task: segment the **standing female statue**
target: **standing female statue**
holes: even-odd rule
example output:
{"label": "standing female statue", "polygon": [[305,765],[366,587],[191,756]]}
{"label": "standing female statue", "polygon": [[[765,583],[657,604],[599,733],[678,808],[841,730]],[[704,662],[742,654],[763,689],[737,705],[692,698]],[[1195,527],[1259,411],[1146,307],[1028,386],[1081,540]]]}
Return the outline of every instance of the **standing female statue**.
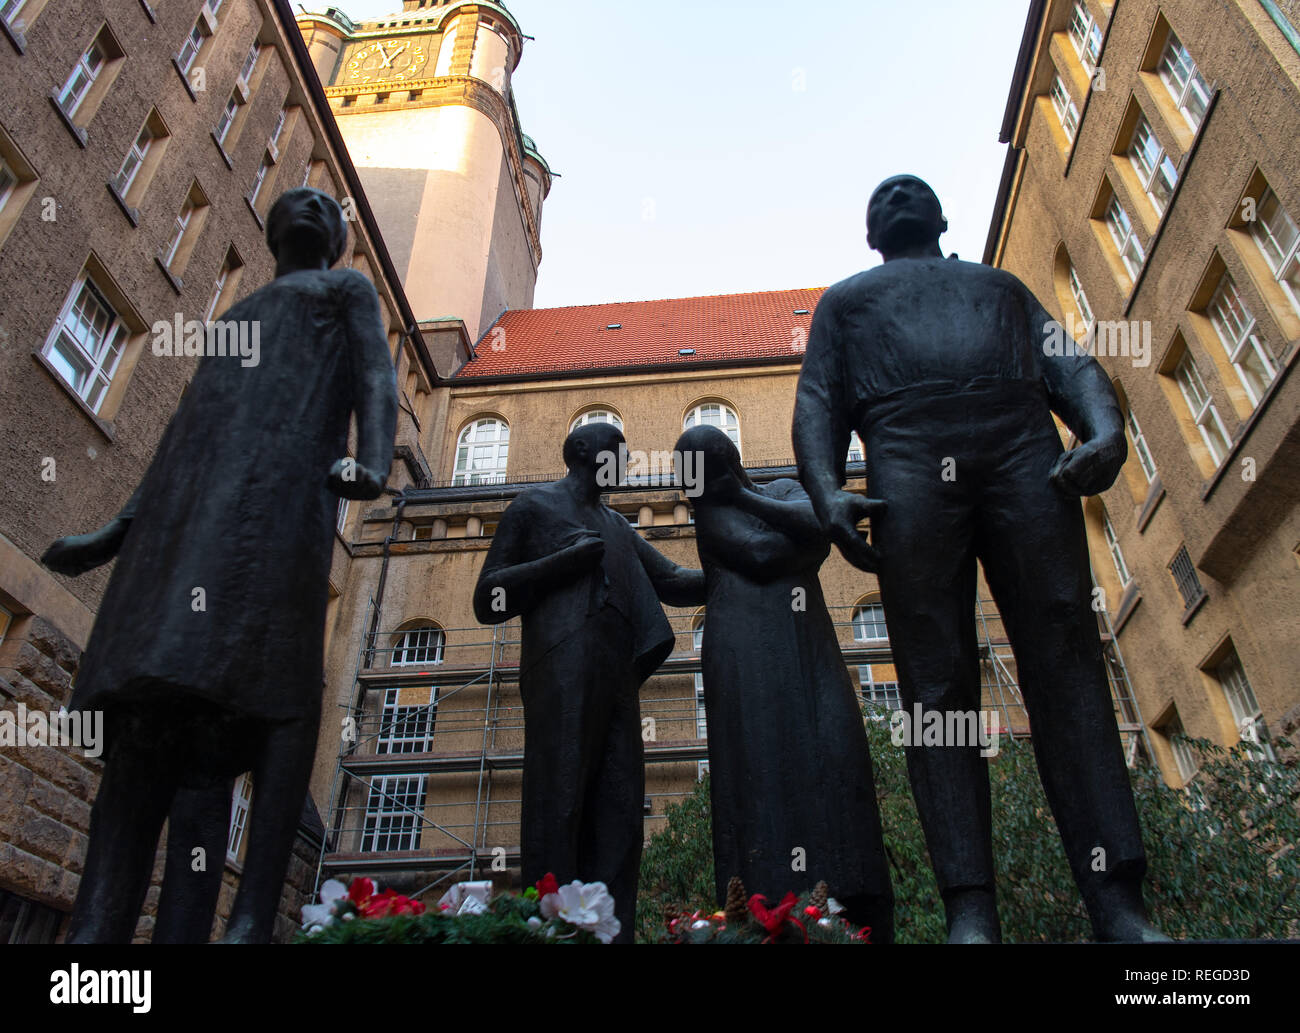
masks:
{"label": "standing female statue", "polygon": [[830,550],[802,487],[790,478],[758,487],[748,478],[732,440],[715,427],[696,427],[683,434],[675,447],[680,454],[694,453],[702,473],[702,493],[695,500],[697,544],[706,581],[707,598],[702,660],[710,764],[716,891],[721,904],[729,877],[739,874],[748,893],[762,893],[772,902],[825,881],[853,923],[872,927],[872,942],[891,943],[893,903],[868,745],[861,715],[817,575]]}

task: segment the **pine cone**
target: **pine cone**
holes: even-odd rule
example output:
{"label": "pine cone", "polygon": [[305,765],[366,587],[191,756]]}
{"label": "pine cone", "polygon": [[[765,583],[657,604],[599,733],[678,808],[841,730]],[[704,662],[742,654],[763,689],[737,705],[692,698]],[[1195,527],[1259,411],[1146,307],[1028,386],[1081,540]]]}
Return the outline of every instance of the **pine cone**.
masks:
{"label": "pine cone", "polygon": [[748,917],[748,909],[745,889],[742,881],[739,876],[733,876],[728,880],[726,901],[724,910],[725,920],[728,926],[736,926],[744,923]]}
{"label": "pine cone", "polygon": [[828,886],[823,879],[815,885],[810,898],[810,905],[816,907],[824,914],[826,913],[829,894]]}

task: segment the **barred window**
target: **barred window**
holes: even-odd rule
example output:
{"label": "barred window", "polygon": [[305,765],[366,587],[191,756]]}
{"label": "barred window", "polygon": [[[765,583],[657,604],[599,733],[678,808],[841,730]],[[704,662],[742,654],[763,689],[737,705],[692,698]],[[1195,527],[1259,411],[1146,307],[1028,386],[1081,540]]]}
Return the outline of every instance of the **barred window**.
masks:
{"label": "barred window", "polygon": [[1197,602],[1206,594],[1188,554],[1185,546],[1181,546],[1169,565],[1169,569],[1184,601],[1186,607],[1190,607]]}

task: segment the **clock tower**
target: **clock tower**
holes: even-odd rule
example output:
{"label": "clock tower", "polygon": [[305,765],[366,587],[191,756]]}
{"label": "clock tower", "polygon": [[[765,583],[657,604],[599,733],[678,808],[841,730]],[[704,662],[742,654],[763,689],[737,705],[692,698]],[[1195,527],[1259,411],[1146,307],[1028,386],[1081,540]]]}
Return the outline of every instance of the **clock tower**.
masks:
{"label": "clock tower", "polygon": [[553,180],[550,169],[520,125],[510,83],[526,38],[504,3],[485,0],[404,0],[402,12],[373,21],[354,24],[340,8],[299,15],[297,21],[418,320],[460,320],[473,344],[505,308],[531,308],[539,263],[541,210]]}

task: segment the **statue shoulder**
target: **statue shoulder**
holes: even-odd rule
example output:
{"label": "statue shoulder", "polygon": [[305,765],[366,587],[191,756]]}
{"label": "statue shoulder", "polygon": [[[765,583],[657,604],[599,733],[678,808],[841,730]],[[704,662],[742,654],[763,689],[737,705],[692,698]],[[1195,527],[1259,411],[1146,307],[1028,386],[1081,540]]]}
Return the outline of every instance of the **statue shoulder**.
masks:
{"label": "statue shoulder", "polygon": [[347,298],[378,299],[378,293],[372,282],[356,269],[348,268],[338,268],[325,271],[322,275],[327,286],[337,294]]}

